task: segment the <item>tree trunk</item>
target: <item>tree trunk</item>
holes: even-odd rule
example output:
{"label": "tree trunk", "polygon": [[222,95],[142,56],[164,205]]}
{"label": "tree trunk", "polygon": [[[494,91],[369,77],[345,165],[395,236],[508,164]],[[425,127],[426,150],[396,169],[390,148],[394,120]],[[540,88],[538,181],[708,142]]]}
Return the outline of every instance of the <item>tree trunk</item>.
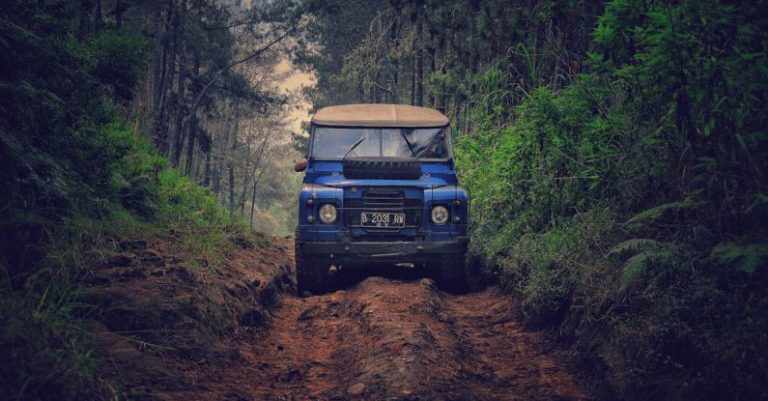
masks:
{"label": "tree trunk", "polygon": [[[196,114],[193,114],[189,116],[190,121],[189,124],[188,145],[187,143],[187,156],[185,172],[188,177],[191,174],[195,151],[196,140],[198,128],[198,120]],[[195,59],[195,76],[198,76],[200,68],[200,61],[197,56]],[[194,99],[196,95],[195,91],[193,90],[192,94]]]}
{"label": "tree trunk", "polygon": [[216,194],[218,199],[221,192],[221,178],[220,157],[216,156],[213,161],[212,166],[212,171],[211,175],[212,175],[213,184],[212,191]]}
{"label": "tree trunk", "polygon": [[[168,137],[166,121],[167,117],[168,101],[168,94],[171,88],[172,75],[169,79],[169,71],[173,71],[172,65],[175,59],[175,45],[170,41],[163,39],[162,49],[161,70],[156,87],[156,91],[155,95],[157,99],[153,116],[152,129],[156,147],[161,155],[167,156],[169,151],[168,146]],[[163,32],[164,37],[172,27],[174,19],[174,0],[169,0],[166,13],[165,26]]]}
{"label": "tree trunk", "polygon": [[249,220],[251,229],[253,226],[253,220],[255,204],[256,192],[257,187],[256,184],[256,179],[254,179],[254,182],[252,190],[251,199],[250,213]]}
{"label": "tree trunk", "polygon": [[234,167],[233,163],[230,159],[228,162],[229,186],[229,206],[230,214],[234,214],[235,206],[235,193],[234,189],[235,185],[234,174]]}
{"label": "tree trunk", "polygon": [[251,161],[250,157],[246,159],[246,164],[244,173],[242,175],[242,189],[239,197],[238,204],[240,211],[240,215],[244,217],[244,208],[245,200],[248,189],[248,183],[250,180],[250,174],[251,176],[250,167]]}
{"label": "tree trunk", "polygon": [[[470,14],[469,19],[469,67],[471,72],[473,76],[477,73],[478,69],[478,54],[476,42],[478,33],[477,34],[476,18],[474,14]],[[471,0],[471,11],[475,11],[480,9],[480,0]]]}
{"label": "tree trunk", "polygon": [[[251,172],[246,168],[247,173],[243,179],[244,181],[243,190],[241,194],[240,205],[240,209],[241,215],[244,215],[245,196],[247,189],[247,181],[250,177],[250,176],[255,174],[261,164],[263,156],[267,147],[269,136],[265,133],[262,140],[259,145],[258,150],[253,160],[253,167]],[[256,183],[256,176],[253,179],[253,189],[251,211],[251,221],[252,223],[253,211],[253,203],[255,199]],[[263,169],[259,176],[263,173]]]}
{"label": "tree trunk", "polygon": [[[433,74],[437,71],[436,60],[436,27],[433,27],[430,23],[429,28],[429,39],[426,51],[429,57],[430,73]],[[435,108],[437,107],[437,95],[434,87],[429,93],[428,97],[429,99],[429,106]]]}
{"label": "tree trunk", "polygon": [[100,0],[96,0],[96,5],[95,14],[94,18],[96,27],[97,29],[101,29],[103,26],[103,18],[102,1]]}
{"label": "tree trunk", "polygon": [[199,127],[198,120],[196,116],[191,116],[190,118],[189,131],[187,141],[187,150],[186,154],[185,167],[184,171],[187,176],[191,176],[193,169],[195,150],[196,143],[196,139]]}
{"label": "tree trunk", "polygon": [[115,0],[115,7],[114,11],[115,15],[115,20],[116,30],[120,30],[122,26],[122,20],[123,6],[121,0]]}
{"label": "tree trunk", "polygon": [[[451,33],[445,29],[440,33],[438,46],[441,50],[442,60],[439,70],[441,74],[445,74],[453,68],[450,42],[446,36]],[[449,111],[449,104],[448,87],[447,89],[444,83],[440,88],[440,99],[438,105],[440,111],[447,114]]]}
{"label": "tree trunk", "polygon": [[[400,62],[399,56],[390,58],[390,66],[392,75],[389,87],[390,91],[390,99],[391,103],[395,104],[399,103],[398,89],[398,85]],[[400,7],[396,8],[390,30],[390,40],[392,47],[396,49],[399,45],[398,34],[399,36],[400,14]]]}
{"label": "tree trunk", "polygon": [[202,186],[210,188],[211,182],[211,157],[212,149],[209,149],[209,150],[206,154],[204,172],[203,181]]}
{"label": "tree trunk", "polygon": [[[230,128],[228,121],[224,121],[224,137],[219,145],[220,149],[218,153],[214,155],[213,172],[213,189],[214,193],[216,193],[218,197],[221,192],[221,185],[222,155],[226,155],[228,147],[228,144]],[[223,195],[220,199],[224,199]],[[222,203],[223,206],[223,200]]]}
{"label": "tree trunk", "polygon": [[264,172],[264,170],[262,170],[259,174],[254,180],[251,200],[252,200],[250,211],[250,227],[253,227],[253,219],[255,204],[256,193],[257,185],[261,178]]}
{"label": "tree trunk", "polygon": [[90,17],[91,11],[89,8],[92,6],[88,0],[80,0],[79,8],[78,29],[77,34],[79,38],[83,38],[87,33],[90,29]]}
{"label": "tree trunk", "polygon": [[417,2],[415,8],[413,15],[416,26],[416,31],[414,47],[414,79],[412,104],[418,106],[423,106],[423,40],[423,19],[421,7],[422,7],[421,2]]}
{"label": "tree trunk", "polygon": [[186,9],[187,5],[186,0],[182,0],[180,5],[181,11],[179,16],[178,29],[176,35],[176,40],[179,49],[178,54],[179,61],[176,82],[176,88],[177,92],[176,99],[176,111],[174,126],[175,133],[174,137],[172,161],[172,165],[177,168],[180,164],[180,159],[183,148],[184,140],[184,133],[183,129],[184,115],[185,110],[184,106],[186,95],[186,81],[183,70],[185,58],[184,54],[185,50],[184,28],[186,15]]}
{"label": "tree trunk", "polygon": [[235,114],[235,124],[234,128],[232,132],[232,144],[231,151],[228,158],[229,190],[229,206],[230,214],[233,214],[235,209],[235,189],[234,166],[234,156],[237,149],[238,140],[237,137],[239,126],[239,117],[237,111]]}

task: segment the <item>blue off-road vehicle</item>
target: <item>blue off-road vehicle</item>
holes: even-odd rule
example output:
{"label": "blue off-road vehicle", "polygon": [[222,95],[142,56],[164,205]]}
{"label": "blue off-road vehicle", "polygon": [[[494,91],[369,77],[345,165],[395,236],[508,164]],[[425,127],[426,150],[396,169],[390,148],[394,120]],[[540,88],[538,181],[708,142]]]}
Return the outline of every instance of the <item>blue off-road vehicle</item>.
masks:
{"label": "blue off-road vehicle", "polygon": [[295,241],[298,292],[324,293],[333,290],[339,275],[350,269],[364,269],[376,266],[396,266],[422,269],[436,279],[438,286],[458,291],[466,286],[465,255],[467,247],[468,199],[466,191],[459,187],[452,152],[449,122],[446,116],[434,109],[404,105],[376,104],[326,106],[312,117],[308,156],[296,164],[296,171],[306,171],[299,197],[298,223]]}

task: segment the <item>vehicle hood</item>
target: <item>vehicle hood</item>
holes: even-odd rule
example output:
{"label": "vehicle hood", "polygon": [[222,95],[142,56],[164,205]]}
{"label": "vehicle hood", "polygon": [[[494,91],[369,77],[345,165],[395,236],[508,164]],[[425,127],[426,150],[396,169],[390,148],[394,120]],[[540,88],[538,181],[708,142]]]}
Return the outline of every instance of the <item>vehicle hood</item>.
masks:
{"label": "vehicle hood", "polygon": [[304,179],[304,183],[340,188],[358,186],[405,186],[423,188],[435,188],[447,186],[457,185],[458,181],[454,170],[449,162],[422,163],[422,175],[417,180],[397,179],[349,179],[345,177],[343,173],[342,164],[338,162],[316,162],[308,169]]}

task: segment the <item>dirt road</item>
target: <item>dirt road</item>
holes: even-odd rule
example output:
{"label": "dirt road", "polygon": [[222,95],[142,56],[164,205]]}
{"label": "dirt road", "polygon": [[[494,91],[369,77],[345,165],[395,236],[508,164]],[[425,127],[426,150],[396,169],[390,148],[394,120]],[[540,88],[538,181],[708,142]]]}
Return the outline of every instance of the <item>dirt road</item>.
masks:
{"label": "dirt road", "polygon": [[260,367],[246,393],[265,400],[363,399],[376,400],[574,400],[588,399],[586,393],[574,384],[572,377],[553,359],[536,351],[541,341],[538,336],[521,330],[513,318],[514,306],[491,289],[475,294],[452,296],[438,291],[430,279],[404,283],[374,276],[346,291],[304,299],[285,294],[280,298],[281,306],[272,317],[272,329],[248,350],[248,361]]}
{"label": "dirt road", "polygon": [[[176,342],[158,350],[135,341],[128,343],[109,330],[109,359],[120,360],[123,374],[116,370],[115,380],[139,392],[127,398],[153,400],[475,400],[585,400],[591,398],[547,349],[541,335],[523,330],[514,319],[515,304],[493,288],[474,293],[454,296],[438,290],[431,279],[399,280],[372,276],[335,293],[304,298],[294,295],[286,281],[291,275],[290,244],[265,250],[246,250],[232,259],[220,272],[200,279],[177,279],[176,274],[156,275],[124,274],[110,280],[109,290],[115,294],[110,299],[129,299],[133,306],[115,308],[121,321],[152,322],[170,332],[165,321],[177,315],[206,322],[211,310],[230,310],[238,323],[215,343],[196,341],[181,350]],[[106,325],[114,330],[147,329],[143,327]],[[168,335],[152,337],[146,343],[162,342]],[[165,288],[161,293],[148,293],[141,288]],[[141,269],[140,260],[123,269]],[[186,320],[181,320],[173,329],[184,329]],[[272,308],[250,308],[267,302]],[[191,302],[181,295],[192,290]],[[146,312],[151,310],[156,319],[147,319]],[[142,294],[140,304],[132,294]],[[126,313],[137,318],[125,320]],[[104,271],[120,272],[113,267]]]}

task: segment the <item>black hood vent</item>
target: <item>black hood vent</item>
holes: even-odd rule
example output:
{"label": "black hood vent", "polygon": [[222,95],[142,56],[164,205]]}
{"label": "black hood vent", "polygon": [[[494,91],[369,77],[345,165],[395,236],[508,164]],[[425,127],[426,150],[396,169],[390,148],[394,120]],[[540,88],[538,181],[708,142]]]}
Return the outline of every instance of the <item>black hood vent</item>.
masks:
{"label": "black hood vent", "polygon": [[346,178],[351,179],[391,179],[416,180],[420,178],[421,174],[421,164],[419,160],[414,158],[384,157],[357,157],[353,158],[349,158],[343,161],[343,173]]}

